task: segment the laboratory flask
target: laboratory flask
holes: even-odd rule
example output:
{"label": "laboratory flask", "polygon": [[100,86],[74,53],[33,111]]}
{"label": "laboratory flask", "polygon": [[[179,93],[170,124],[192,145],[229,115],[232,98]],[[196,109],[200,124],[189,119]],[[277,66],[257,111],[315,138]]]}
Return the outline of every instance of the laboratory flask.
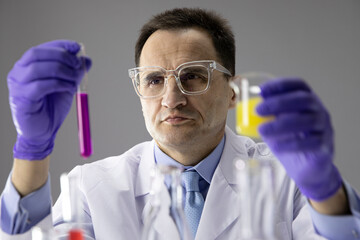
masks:
{"label": "laboratory flask", "polygon": [[181,174],[183,169],[178,167],[163,165],[156,165],[151,174],[151,185],[150,198],[144,209],[144,222],[141,240],[158,240],[162,239],[167,240],[167,239],[176,240],[191,240],[193,239],[187,222],[183,208],[183,191],[181,183]]}

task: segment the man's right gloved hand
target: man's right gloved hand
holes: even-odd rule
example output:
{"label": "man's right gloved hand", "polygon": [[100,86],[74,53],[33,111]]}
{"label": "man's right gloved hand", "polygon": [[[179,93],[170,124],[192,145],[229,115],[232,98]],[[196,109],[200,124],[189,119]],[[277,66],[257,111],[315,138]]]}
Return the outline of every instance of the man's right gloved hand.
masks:
{"label": "man's right gloved hand", "polygon": [[91,66],[91,60],[88,58],[83,59],[76,56],[80,49],[80,45],[74,41],[64,40],[57,40],[39,45],[28,50],[15,64],[11,71],[9,72],[7,80],[9,92],[9,101],[13,119],[17,132],[17,139],[13,150],[14,158],[30,160],[39,160],[43,159],[51,153],[53,148],[56,134],[71,108],[73,97],[84,74],[85,68],[89,70]]}

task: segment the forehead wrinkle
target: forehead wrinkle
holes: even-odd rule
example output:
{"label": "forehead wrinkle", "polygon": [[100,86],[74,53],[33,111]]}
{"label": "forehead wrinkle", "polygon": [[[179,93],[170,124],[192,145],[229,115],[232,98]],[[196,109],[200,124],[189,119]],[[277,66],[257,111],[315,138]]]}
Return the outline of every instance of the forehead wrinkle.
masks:
{"label": "forehead wrinkle", "polygon": [[[187,29],[189,30],[171,31],[160,30],[151,35],[145,44],[140,59],[140,66],[146,65],[149,66],[160,66],[166,69],[174,69],[181,64],[186,62],[200,60],[217,60],[217,55],[212,43],[211,39],[206,32],[195,29]],[[165,40],[169,38],[169,42]]]}

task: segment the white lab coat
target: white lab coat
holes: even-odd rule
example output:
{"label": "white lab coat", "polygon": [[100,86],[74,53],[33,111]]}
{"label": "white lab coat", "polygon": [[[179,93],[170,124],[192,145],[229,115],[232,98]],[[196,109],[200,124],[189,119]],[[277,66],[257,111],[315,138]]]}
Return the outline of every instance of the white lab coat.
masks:
{"label": "white lab coat", "polygon": [[[144,216],[143,211],[149,207],[150,171],[154,165],[154,141],[141,143],[120,156],[112,157],[99,161],[74,168],[70,174],[80,176],[81,180],[80,186],[82,199],[84,203],[87,235],[91,238],[110,240],[115,239],[139,239]],[[233,168],[233,160],[247,156],[248,149],[254,144],[249,138],[236,135],[227,127],[226,132],[226,140],[222,156],[213,176],[207,196],[198,229],[196,240],[229,240],[236,239],[236,224],[240,213],[235,203],[237,196],[234,187],[236,183],[235,174]],[[276,229],[279,239],[324,239],[316,234],[308,211],[305,197],[301,195],[294,183],[287,176],[282,166],[278,163],[276,172],[277,180],[280,185],[276,209]],[[61,222],[61,196],[54,206],[52,214],[55,225]],[[170,222],[165,220],[163,224],[159,226],[159,232],[164,232],[171,228],[166,225]],[[45,226],[51,224],[50,215],[39,224]],[[21,239],[19,235],[12,237],[5,234],[6,239]],[[59,224],[54,228],[63,228],[66,224]]]}

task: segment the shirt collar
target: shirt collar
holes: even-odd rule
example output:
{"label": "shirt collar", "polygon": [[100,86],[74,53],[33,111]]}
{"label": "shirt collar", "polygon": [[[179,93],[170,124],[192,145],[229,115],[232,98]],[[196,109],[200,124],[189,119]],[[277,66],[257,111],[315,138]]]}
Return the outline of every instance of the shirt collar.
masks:
{"label": "shirt collar", "polygon": [[225,143],[225,134],[224,136],[220,142],[217,146],[207,157],[200,161],[197,165],[193,166],[185,166],[178,162],[173,159],[166,154],[155,144],[154,149],[155,147],[154,152],[155,162],[158,164],[167,165],[184,168],[186,170],[193,170],[197,171],[202,178],[209,184],[210,184],[214,173],[217,166],[220,160],[223,150]]}

